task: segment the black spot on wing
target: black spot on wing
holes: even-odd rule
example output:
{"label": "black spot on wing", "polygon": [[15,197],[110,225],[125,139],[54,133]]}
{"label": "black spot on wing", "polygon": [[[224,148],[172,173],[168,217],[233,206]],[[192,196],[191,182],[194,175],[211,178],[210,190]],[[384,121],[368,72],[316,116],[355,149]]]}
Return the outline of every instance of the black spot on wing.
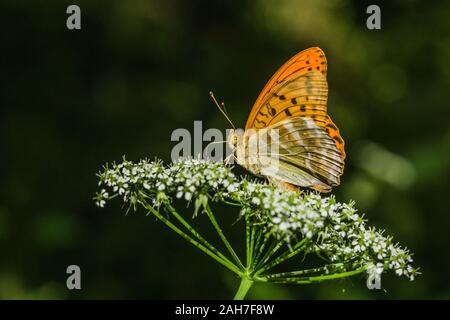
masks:
{"label": "black spot on wing", "polygon": [[266,106],[268,113],[272,116],[274,116],[276,113],[277,112],[276,109],[269,105],[271,104],[267,103]]}
{"label": "black spot on wing", "polygon": [[264,125],[262,126],[266,126],[266,122],[261,120],[255,119],[255,122]]}
{"label": "black spot on wing", "polygon": [[262,112],[263,111],[259,111],[258,114],[259,114],[267,118],[268,118],[268,115],[267,114]]}
{"label": "black spot on wing", "polygon": [[326,126],[329,128],[336,130],[337,130],[337,127],[332,123],[328,123]]}
{"label": "black spot on wing", "polygon": [[342,144],[343,142],[343,141],[338,135],[334,135],[336,136],[333,136],[333,141],[334,139],[337,143]]}

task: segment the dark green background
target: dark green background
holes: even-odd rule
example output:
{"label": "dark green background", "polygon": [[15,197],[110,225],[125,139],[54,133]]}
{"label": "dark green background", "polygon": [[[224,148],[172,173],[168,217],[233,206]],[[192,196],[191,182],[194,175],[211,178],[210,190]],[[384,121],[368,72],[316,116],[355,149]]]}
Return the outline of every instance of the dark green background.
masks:
{"label": "dark green background", "polygon": [[[0,298],[231,298],[239,281],[225,269],[140,211],[125,217],[119,201],[110,202],[105,209],[97,209],[91,199],[97,188],[96,173],[106,161],[121,160],[123,153],[131,160],[157,156],[168,161],[173,144],[169,137],[175,128],[193,129],[193,120],[202,120],[204,127],[226,128],[227,124],[209,99],[208,91],[212,89],[226,102],[230,115],[238,126],[243,126],[253,101],[267,80],[279,66],[297,52],[311,46],[320,46],[326,53],[329,65],[329,111],[346,141],[347,160],[342,185],[334,190],[340,202],[354,199],[372,224],[383,228],[415,253],[415,263],[423,273],[414,283],[395,276],[382,277],[383,291],[368,291],[363,278],[306,286],[254,285],[248,298],[450,298],[449,214],[450,138],[449,120],[450,80],[450,2],[392,1],[382,5],[382,30],[371,31],[366,28],[366,4],[360,1],[243,0],[239,1],[31,1],[3,0],[0,8],[1,34],[1,92],[0,135],[1,146],[0,215]],[[82,268],[82,291],[68,291],[65,287],[65,268],[76,263]],[[77,3],[82,9],[82,31],[69,31],[66,27],[66,6]],[[237,212],[218,208],[217,213],[228,227],[236,217]],[[238,224],[230,231],[233,239],[242,234],[242,225]]]}

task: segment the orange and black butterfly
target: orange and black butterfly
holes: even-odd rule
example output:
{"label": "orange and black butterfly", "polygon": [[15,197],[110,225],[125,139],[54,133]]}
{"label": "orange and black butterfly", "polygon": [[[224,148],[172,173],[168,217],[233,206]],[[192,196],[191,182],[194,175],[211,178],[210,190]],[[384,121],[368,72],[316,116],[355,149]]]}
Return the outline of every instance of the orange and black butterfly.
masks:
{"label": "orange and black butterfly", "polygon": [[[318,46],[301,51],[284,64],[273,76],[263,89],[252,108],[243,132],[232,131],[229,140],[234,149],[234,155],[238,163],[255,174],[267,177],[271,182],[283,188],[296,190],[300,187],[312,188],[321,192],[329,192],[333,186],[339,185],[340,177],[343,173],[345,156],[344,143],[338,129],[327,113],[327,107],[328,87],[326,78],[327,62],[323,51]],[[261,140],[265,143],[266,148],[261,148]],[[276,131],[276,138],[270,132]]]}

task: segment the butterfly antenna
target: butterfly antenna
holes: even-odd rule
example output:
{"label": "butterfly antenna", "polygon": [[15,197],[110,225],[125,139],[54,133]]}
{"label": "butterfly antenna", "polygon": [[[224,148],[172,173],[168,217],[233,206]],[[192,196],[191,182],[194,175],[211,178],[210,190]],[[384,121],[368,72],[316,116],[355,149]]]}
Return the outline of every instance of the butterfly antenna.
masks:
{"label": "butterfly antenna", "polygon": [[223,102],[221,103],[223,104],[219,104],[215,97],[213,92],[211,90],[209,93],[212,99],[218,108],[227,120],[231,125],[234,130],[236,128],[230,119],[225,109],[225,106]]}
{"label": "butterfly antenna", "polygon": [[226,108],[225,103],[222,101],[220,104],[225,113],[228,114],[228,112]]}

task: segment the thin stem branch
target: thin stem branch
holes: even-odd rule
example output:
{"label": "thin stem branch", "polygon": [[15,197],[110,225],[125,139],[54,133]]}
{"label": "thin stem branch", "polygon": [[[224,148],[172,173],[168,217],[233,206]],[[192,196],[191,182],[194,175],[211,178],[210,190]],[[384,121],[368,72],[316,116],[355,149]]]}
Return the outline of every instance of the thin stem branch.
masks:
{"label": "thin stem branch", "polygon": [[[293,276],[297,276],[325,271],[326,271],[327,267],[331,267],[333,265],[328,265],[326,266],[308,269],[294,271],[278,273],[274,274],[270,274],[266,276],[264,277],[268,279],[280,278],[284,278]],[[343,265],[339,263],[340,264],[336,264],[333,266]]]}
{"label": "thin stem branch", "polygon": [[[255,257],[253,261],[252,267],[253,271],[257,265],[268,241],[271,236],[271,234],[272,233],[268,232],[264,235],[264,239],[262,241],[261,246],[260,244],[258,248],[257,246],[257,252]],[[261,234],[263,233],[261,229]]]}
{"label": "thin stem branch", "polygon": [[303,284],[307,284],[316,283],[328,280],[333,280],[348,277],[359,274],[367,270],[365,267],[361,267],[361,268],[349,271],[327,275],[316,276],[306,277],[290,277],[282,278],[270,279],[266,277],[261,277],[257,279],[260,281],[270,281],[276,283],[288,283]]}
{"label": "thin stem branch", "polygon": [[250,260],[248,265],[248,269],[251,269],[251,265],[253,264],[254,254],[255,237],[255,235],[256,237],[255,230],[254,226],[250,225]]}
{"label": "thin stem branch", "polygon": [[305,238],[300,241],[291,249],[285,252],[279,256],[271,262],[259,269],[256,275],[260,274],[274,267],[298,254],[300,252],[306,247],[307,242],[307,238]]}
{"label": "thin stem branch", "polygon": [[141,204],[148,210],[156,216],[156,217],[179,235],[192,244],[220,263],[233,272],[242,277],[242,272],[232,263],[228,260],[225,260],[221,257],[209,249],[204,245],[195,240],[185,233],[171,222],[152,207],[146,203],[141,201]]}
{"label": "thin stem branch", "polygon": [[231,255],[236,262],[243,271],[245,268],[238,256],[235,252],[233,248],[230,244],[217,221],[209,205],[207,203],[204,208],[212,224],[216,230],[219,235],[219,236]]}
{"label": "thin stem branch", "polygon": [[242,204],[238,202],[234,202],[228,201],[224,199],[221,199],[221,201],[227,204],[234,206],[241,206],[242,208]]}
{"label": "thin stem branch", "polygon": [[176,211],[176,209],[166,202],[165,204],[166,209],[181,223],[181,224],[204,245],[214,253],[228,263],[233,264],[229,259],[205,239]]}
{"label": "thin stem branch", "polygon": [[257,270],[256,275],[260,274],[262,269],[267,262],[284,244],[284,242],[282,241],[277,241],[279,242],[274,241],[272,245],[270,246],[268,250],[264,256],[258,264],[257,263],[256,270]]}
{"label": "thin stem branch", "polygon": [[256,235],[255,236],[255,240],[253,248],[253,257],[252,262],[250,268],[250,270],[253,270],[256,263],[256,262],[259,252],[260,245],[263,237],[263,233],[261,229],[262,228],[255,228]]}
{"label": "thin stem branch", "polygon": [[251,237],[250,226],[249,215],[247,214],[245,214],[245,221],[246,239],[246,266],[249,267],[251,263],[251,252],[250,245]]}

